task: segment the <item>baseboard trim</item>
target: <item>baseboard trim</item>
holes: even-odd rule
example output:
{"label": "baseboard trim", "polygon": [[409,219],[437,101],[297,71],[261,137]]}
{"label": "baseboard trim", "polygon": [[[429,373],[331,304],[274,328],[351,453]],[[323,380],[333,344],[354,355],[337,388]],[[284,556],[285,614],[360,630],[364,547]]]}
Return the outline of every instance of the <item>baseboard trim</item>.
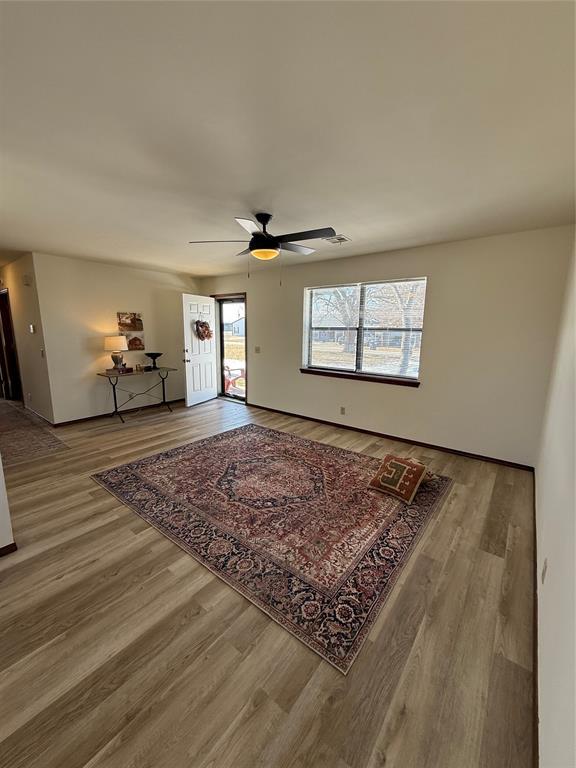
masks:
{"label": "baseboard trim", "polygon": [[[371,430],[283,410],[260,405],[251,402],[233,401],[243,405],[267,411],[341,428],[413,445],[462,456],[468,458],[497,464],[517,469],[534,472],[533,466],[502,459],[464,451],[450,447],[442,446],[386,433]],[[106,417],[111,416],[110,412],[103,414],[52,424],[55,428]],[[157,408],[160,404],[149,404],[138,408],[128,409],[122,412],[123,414],[150,408]],[[183,397],[178,399],[167,401],[171,404],[183,402]],[[225,399],[229,401],[232,399],[219,396],[212,399]]]}
{"label": "baseboard trim", "polygon": [[18,549],[16,542],[12,542],[11,544],[6,545],[2,547],[0,547],[0,557],[2,557],[14,552]]}
{"label": "baseboard trim", "polygon": [[[57,428],[73,424],[77,424],[98,419],[115,416],[117,414],[113,414],[110,412],[101,414],[67,421],[54,423],[48,422],[52,427]],[[138,407],[136,407],[120,411],[121,415],[132,413],[134,412],[151,408],[160,408],[164,403],[151,403]],[[171,405],[180,402],[184,402],[184,398],[177,398],[172,400],[168,400],[167,403]]]}
{"label": "baseboard trim", "polygon": [[282,410],[247,402],[246,405],[252,407],[284,415],[303,419],[340,428],[359,432],[370,435],[395,441],[457,455],[472,459],[494,463],[504,466],[527,471],[534,472],[534,466],[523,464],[488,456],[476,454],[452,448],[424,442],[413,439],[401,437],[376,431],[366,429],[296,413]]}

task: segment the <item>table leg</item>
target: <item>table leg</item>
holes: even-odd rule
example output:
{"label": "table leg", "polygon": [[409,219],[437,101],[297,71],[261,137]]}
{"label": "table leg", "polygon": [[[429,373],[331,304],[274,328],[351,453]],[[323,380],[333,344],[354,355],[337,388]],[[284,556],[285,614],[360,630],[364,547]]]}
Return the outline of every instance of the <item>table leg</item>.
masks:
{"label": "table leg", "polygon": [[113,389],[114,410],[111,416],[117,415],[120,419],[122,423],[125,423],[123,418],[118,409],[117,396],[116,388],[118,384],[118,377],[113,378],[115,379],[110,378],[109,380],[111,385]]}
{"label": "table leg", "polygon": [[162,385],[162,404],[166,405],[166,406],[171,413],[173,411],[172,410],[169,403],[168,403],[166,399],[166,395],[165,382],[168,375],[168,372],[163,376],[161,372],[159,372],[159,375],[161,379]]}

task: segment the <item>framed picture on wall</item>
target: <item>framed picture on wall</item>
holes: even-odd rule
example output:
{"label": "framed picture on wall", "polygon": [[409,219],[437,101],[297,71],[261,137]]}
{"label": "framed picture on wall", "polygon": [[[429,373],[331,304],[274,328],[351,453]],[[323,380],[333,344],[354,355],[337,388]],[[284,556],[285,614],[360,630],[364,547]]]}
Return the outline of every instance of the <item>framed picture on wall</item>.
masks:
{"label": "framed picture on wall", "polygon": [[126,336],[129,351],[145,351],[145,342],[142,315],[138,312],[117,312],[118,326],[119,334]]}

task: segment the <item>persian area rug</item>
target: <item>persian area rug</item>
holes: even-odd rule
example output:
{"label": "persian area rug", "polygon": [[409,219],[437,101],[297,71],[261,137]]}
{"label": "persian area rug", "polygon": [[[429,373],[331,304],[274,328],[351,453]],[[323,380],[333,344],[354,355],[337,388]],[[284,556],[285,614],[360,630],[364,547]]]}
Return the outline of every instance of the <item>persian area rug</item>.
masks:
{"label": "persian area rug", "polygon": [[24,461],[29,461],[46,455],[55,451],[67,450],[68,446],[55,436],[51,430],[46,426],[46,422],[32,412],[24,408],[21,404],[10,401],[0,400],[0,453],[4,466]]}
{"label": "persian area rug", "polygon": [[448,477],[436,477],[421,488],[410,505],[366,487],[381,462],[377,459],[255,425],[249,425],[93,475],[94,479],[303,642],[344,673],[348,671],[417,540],[452,482]]}

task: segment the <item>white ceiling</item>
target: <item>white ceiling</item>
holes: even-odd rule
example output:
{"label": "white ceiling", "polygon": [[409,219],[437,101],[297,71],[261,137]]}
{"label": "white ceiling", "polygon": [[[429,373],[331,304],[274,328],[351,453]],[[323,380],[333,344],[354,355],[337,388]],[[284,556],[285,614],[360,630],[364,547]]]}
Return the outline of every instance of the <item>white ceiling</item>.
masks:
{"label": "white ceiling", "polygon": [[245,267],[235,255],[242,245],[191,246],[188,239],[244,239],[233,218],[264,209],[276,214],[271,229],[277,233],[329,225],[353,239],[347,246],[334,246],[322,241],[314,258],[330,258],[566,223],[573,217],[573,4],[569,2],[351,2],[189,2],[1,3],[1,198],[0,249],[42,251],[144,265],[204,275],[239,271]]}

